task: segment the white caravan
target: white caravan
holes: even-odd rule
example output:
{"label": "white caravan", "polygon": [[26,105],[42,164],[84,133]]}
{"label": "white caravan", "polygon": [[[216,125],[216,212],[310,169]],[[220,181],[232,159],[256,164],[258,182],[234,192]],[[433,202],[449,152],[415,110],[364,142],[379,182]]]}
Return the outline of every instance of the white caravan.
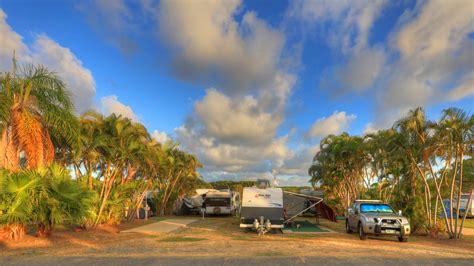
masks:
{"label": "white caravan", "polygon": [[279,188],[270,187],[270,181],[265,179],[258,179],[255,187],[247,187],[243,189],[242,200],[240,214],[240,228],[246,228],[255,229],[259,234],[263,234],[273,229],[280,229],[284,228],[284,223],[283,190]]}
{"label": "white caravan", "polygon": [[204,194],[203,195],[203,208],[205,208],[205,214],[212,215],[221,215],[219,214],[235,215],[240,205],[240,193],[228,190],[211,190]]}
{"label": "white caravan", "polygon": [[[298,216],[313,208],[324,200],[319,197],[290,192],[284,192],[282,188],[272,187],[269,180],[265,179],[258,179],[255,187],[248,187],[244,188],[242,198],[240,214],[240,228],[246,228],[256,230],[260,236],[270,231],[275,231],[283,229],[286,223],[290,223]],[[295,201],[294,198],[299,198],[299,201]],[[287,199],[283,199],[285,194]],[[284,204],[284,200],[289,202],[285,202],[286,206]]]}
{"label": "white caravan", "polygon": [[193,213],[201,213],[203,209],[208,216],[209,215],[214,214],[235,215],[239,209],[240,205],[240,193],[228,190],[204,189],[196,189],[196,195],[189,197],[183,199],[183,207],[185,208],[183,212],[186,214],[190,212]]}

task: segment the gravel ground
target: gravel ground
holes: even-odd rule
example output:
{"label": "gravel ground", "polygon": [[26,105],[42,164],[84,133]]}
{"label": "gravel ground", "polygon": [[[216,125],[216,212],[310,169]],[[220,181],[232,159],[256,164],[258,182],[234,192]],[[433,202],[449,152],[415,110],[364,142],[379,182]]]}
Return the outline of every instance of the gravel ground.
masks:
{"label": "gravel ground", "polygon": [[65,228],[56,230],[50,238],[44,239],[28,236],[21,242],[0,242],[0,265],[173,265],[312,265],[316,264],[329,265],[372,265],[376,264],[395,265],[405,264],[412,265],[471,265],[474,260],[474,237],[466,237],[462,240],[435,239],[419,236],[410,238],[409,243],[400,243],[393,237],[373,237],[361,242],[355,234],[350,235],[343,233],[343,223],[336,224],[322,221],[324,225],[335,231],[331,233],[309,234],[283,234],[259,236],[252,232],[246,232],[238,228],[238,220],[230,218],[220,217],[200,220],[175,232],[163,234],[118,233],[122,230],[143,224],[143,222],[121,225],[117,227],[107,226],[94,230],[74,232]]}

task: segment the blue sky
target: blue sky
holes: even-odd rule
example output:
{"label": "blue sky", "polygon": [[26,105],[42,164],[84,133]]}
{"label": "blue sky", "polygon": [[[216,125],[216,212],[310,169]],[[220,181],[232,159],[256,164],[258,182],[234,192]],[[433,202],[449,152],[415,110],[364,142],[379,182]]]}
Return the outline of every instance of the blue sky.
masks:
{"label": "blue sky", "polygon": [[471,112],[474,101],[474,35],[473,2],[468,0],[438,1],[403,1],[367,0],[349,1],[237,1],[156,1],[152,0],[130,1],[119,0],[75,1],[0,0],[0,72],[9,69],[12,50],[16,50],[20,61],[41,62],[60,74],[68,85],[79,113],[92,108],[105,114],[115,112],[145,124],[157,139],[164,141],[171,138],[181,143],[183,148],[198,155],[205,167],[200,171],[207,180],[226,179],[250,179],[269,175],[273,168],[283,184],[306,184],[306,171],[322,137],[347,131],[352,134],[361,134],[389,126],[412,107],[424,106],[430,119],[438,118],[443,108],[455,106]]}

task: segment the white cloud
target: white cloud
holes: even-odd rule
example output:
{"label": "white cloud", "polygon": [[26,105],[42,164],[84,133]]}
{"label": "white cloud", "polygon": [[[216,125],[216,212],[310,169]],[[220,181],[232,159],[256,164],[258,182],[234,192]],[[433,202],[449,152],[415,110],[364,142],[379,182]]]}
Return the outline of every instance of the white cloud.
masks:
{"label": "white cloud", "polygon": [[457,87],[448,92],[448,98],[453,101],[454,101],[470,96],[474,95],[474,71],[472,71],[464,76],[463,80],[461,80],[460,85]]}
{"label": "white cloud", "polygon": [[160,35],[173,49],[172,67],[175,74],[182,79],[210,86],[203,98],[195,102],[193,111],[182,126],[176,129],[177,140],[188,150],[196,154],[204,164],[203,172],[224,178],[240,176],[244,173],[255,175],[268,172],[271,168],[280,166],[289,154],[289,150],[286,144],[288,136],[278,136],[277,132],[283,121],[286,102],[296,81],[296,77],[288,71],[288,65],[292,60],[285,61],[282,56],[286,38],[281,31],[270,26],[251,11],[241,13],[241,2],[237,0],[224,2],[206,0],[197,2],[181,1],[161,1],[156,15],[159,21]]}
{"label": "white cloud", "polygon": [[130,106],[126,105],[119,101],[117,96],[115,95],[110,95],[101,98],[101,110],[104,114],[109,115],[113,113],[118,114],[116,115],[121,115],[130,119],[135,122],[140,122],[140,120],[136,114],[134,112]]}
{"label": "white cloud", "polygon": [[388,111],[404,111],[422,105],[426,106],[431,104],[448,101],[455,101],[473,94],[474,90],[473,78],[474,74],[474,42],[468,35],[474,31],[474,16],[472,16],[472,2],[468,0],[444,1],[434,0],[425,2],[417,7],[410,17],[401,24],[398,31],[392,34],[391,39],[392,47],[400,53],[400,59],[391,65],[384,91],[380,91],[378,97],[378,109],[382,115]]}
{"label": "white cloud", "polygon": [[455,51],[462,47],[468,34],[474,30],[474,18],[472,15],[472,1],[468,0],[459,0],[451,1],[437,0],[428,1],[422,6],[415,19],[404,25],[397,35],[395,41],[398,49],[401,53],[403,58],[430,59],[439,55],[445,54],[446,52]]}
{"label": "white cloud", "polygon": [[171,47],[175,47],[175,57],[173,65],[174,72],[181,78],[188,80],[202,82],[206,85],[210,83],[229,93],[242,93],[256,90],[272,81],[274,73],[277,72],[281,54],[285,39],[282,33],[272,28],[250,11],[243,14],[240,21],[236,21],[241,3],[239,0],[225,1],[172,1],[166,0],[160,2],[158,17],[163,40],[167,41]]}
{"label": "white cloud", "polygon": [[315,155],[320,149],[319,144],[318,145],[299,148],[292,151],[290,155],[286,158],[281,166],[277,169],[277,174],[282,175],[294,175],[303,176],[307,178],[308,174],[308,168],[312,165],[313,159]]}
{"label": "white cloud", "polygon": [[287,14],[291,17],[310,23],[327,22],[331,23],[331,26],[327,33],[329,38],[326,38],[335,49],[340,49],[345,54],[364,49],[368,46],[369,33],[373,25],[375,20],[379,15],[388,2],[387,0],[360,0],[358,1],[344,0],[337,1],[331,0],[309,1],[302,0],[298,1],[293,1]]}
{"label": "white cloud", "polygon": [[328,28],[325,32],[325,37],[332,49],[341,54],[345,59],[342,63],[337,65],[333,68],[329,68],[323,76],[321,81],[321,85],[334,91],[355,91],[362,92],[370,88],[379,77],[382,71],[386,58],[385,51],[379,47],[370,47],[369,40],[370,31],[375,21],[380,15],[383,9],[389,2],[385,0],[369,0],[353,1],[347,0],[335,1],[331,0],[311,1],[302,1],[293,1],[288,12],[288,17],[302,21],[312,25],[323,25],[328,22]]}
{"label": "white cloud", "polygon": [[64,80],[68,89],[72,95],[72,99],[75,104],[76,110],[80,113],[91,109],[94,99],[96,91],[95,88],[95,82],[93,77],[91,71],[83,66],[81,61],[67,48],[63,47],[45,35],[38,35],[32,48],[32,56],[33,60],[47,66],[50,70],[57,71]]}
{"label": "white cloud", "polygon": [[18,59],[24,59],[28,54],[28,48],[23,42],[22,36],[15,32],[6,21],[8,15],[0,8],[0,71],[7,71],[11,69],[11,65],[13,53],[15,51]]}
{"label": "white cloud", "polygon": [[195,112],[200,122],[201,120],[206,135],[215,137],[218,141],[226,143],[238,143],[243,142],[255,145],[263,145],[267,144],[273,139],[276,130],[281,123],[281,119],[261,110],[257,99],[251,96],[247,96],[236,100],[214,90],[208,90],[205,97],[202,100],[195,103]]}
{"label": "white cloud", "polygon": [[330,134],[337,134],[341,133],[345,130],[347,130],[351,122],[357,118],[354,114],[347,115],[344,111],[341,112],[335,111],[331,116],[318,119],[312,126],[307,135],[307,136],[312,138],[316,137],[321,138],[325,137]]}
{"label": "white cloud", "polygon": [[288,154],[288,149],[286,145],[287,137],[276,137],[276,131],[281,123],[280,114],[267,112],[258,104],[258,100],[250,96],[236,97],[231,98],[215,90],[208,90],[204,98],[193,106],[195,115],[189,117],[183,126],[175,130],[179,141],[186,148],[197,154],[199,159],[204,162],[206,170],[224,170],[229,172],[244,171],[269,171],[272,164],[279,165]]}
{"label": "white cloud", "polygon": [[347,64],[341,66],[336,69],[335,75],[343,87],[340,89],[344,90],[348,88],[353,90],[360,91],[368,89],[380,75],[381,72],[385,63],[386,55],[382,49],[365,49],[352,55]]}
{"label": "white cloud", "polygon": [[171,140],[171,139],[167,133],[158,131],[159,130],[154,130],[152,134],[152,138],[158,142],[163,144]]}
{"label": "white cloud", "polygon": [[369,134],[374,133],[381,129],[382,128],[378,128],[374,123],[370,122],[366,124],[363,131],[363,134]]}
{"label": "white cloud", "polygon": [[47,66],[51,70],[56,72],[62,77],[66,84],[69,91],[72,95],[72,100],[75,105],[77,112],[84,112],[92,107],[95,94],[95,82],[90,70],[84,67],[81,61],[67,48],[63,47],[59,44],[45,35],[37,35],[33,43],[30,47],[23,42],[22,37],[11,28],[6,21],[6,15],[0,8],[0,71],[11,71],[11,61],[13,50],[15,50],[17,55],[17,59],[20,64],[26,62],[40,63]]}

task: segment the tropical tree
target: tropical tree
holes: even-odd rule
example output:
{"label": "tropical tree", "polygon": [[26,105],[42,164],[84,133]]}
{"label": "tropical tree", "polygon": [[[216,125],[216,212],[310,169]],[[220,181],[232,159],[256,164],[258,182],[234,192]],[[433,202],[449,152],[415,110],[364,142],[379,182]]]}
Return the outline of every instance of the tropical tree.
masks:
{"label": "tropical tree", "polygon": [[0,74],[0,167],[16,172],[22,164],[20,159],[24,158],[24,164],[27,168],[32,169],[49,165],[53,162],[55,155],[55,145],[74,145],[77,139],[78,133],[77,120],[73,113],[73,105],[64,83],[55,73],[40,65],[25,65],[17,69],[15,60],[13,60],[13,71]]}
{"label": "tropical tree", "polygon": [[3,227],[2,231],[5,237],[11,239],[19,239],[25,234],[26,228],[29,225],[36,227],[38,236],[46,236],[50,234],[55,225],[60,223],[81,224],[83,220],[94,216],[93,205],[95,201],[96,193],[89,190],[84,186],[72,179],[67,170],[57,165],[49,166],[51,167],[35,170],[24,170],[16,172],[9,172],[5,170],[0,172],[0,223]]}
{"label": "tropical tree", "polygon": [[[313,186],[317,185],[326,190],[327,201],[336,204],[336,209],[345,210],[352,199],[365,197],[381,199],[405,210],[411,218],[414,229],[426,229],[434,235],[440,230],[446,230],[450,238],[457,238],[461,236],[463,221],[458,222],[461,208],[459,198],[463,191],[464,169],[464,162],[469,161],[473,154],[473,116],[458,108],[450,108],[443,111],[442,118],[437,122],[427,120],[423,108],[415,108],[395,123],[391,129],[383,130],[366,135],[362,138],[344,133],[338,136],[330,135],[321,141],[320,150],[315,156],[309,172]],[[446,199],[449,198],[451,209],[447,211]],[[438,222],[440,216],[444,219]]]}
{"label": "tropical tree", "polygon": [[365,144],[362,137],[350,136],[345,132],[338,136],[330,135],[322,140],[320,146],[320,150],[315,156],[313,160],[313,165],[309,170],[309,175],[312,177],[311,182],[314,184],[318,183],[326,188],[331,190],[331,194],[335,194],[337,199],[341,200],[342,208],[345,211],[352,201],[362,196],[363,192],[369,188],[371,184],[371,177],[375,174],[367,168],[369,158],[365,150]]}
{"label": "tropical tree", "polygon": [[[460,215],[460,195],[462,194],[463,178],[463,168],[464,157],[473,155],[472,144],[473,146],[474,121],[473,116],[469,116],[465,111],[457,108],[450,108],[443,111],[443,115],[440,121],[435,125],[436,132],[434,136],[436,139],[436,144],[432,146],[438,157],[444,162],[443,167],[439,172],[440,184],[445,178],[449,186],[449,197],[451,218],[455,212],[455,219],[450,219],[448,225],[449,233],[452,238],[461,238],[462,226],[458,227],[458,222]],[[458,195],[455,203],[453,199],[455,194]],[[449,171],[452,167],[453,171]]]}

